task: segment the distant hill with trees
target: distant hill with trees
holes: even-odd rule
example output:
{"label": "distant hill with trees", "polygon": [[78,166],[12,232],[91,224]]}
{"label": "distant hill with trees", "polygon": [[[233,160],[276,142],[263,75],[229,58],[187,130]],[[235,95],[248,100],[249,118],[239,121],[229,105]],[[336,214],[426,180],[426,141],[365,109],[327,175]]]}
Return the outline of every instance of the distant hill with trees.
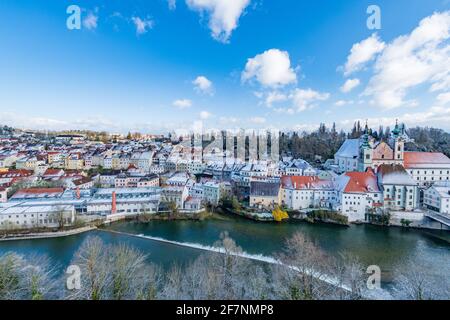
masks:
{"label": "distant hill with trees", "polygon": [[[334,157],[334,155],[346,139],[350,139],[359,138],[364,132],[364,126],[358,121],[348,133],[342,130],[338,132],[334,123],[330,129],[324,124],[320,124],[318,130],[311,132],[294,132],[290,134],[282,133],[280,140],[280,151],[282,156],[292,156],[312,162],[318,161],[319,157],[323,161]],[[406,151],[441,152],[450,157],[450,134],[441,129],[425,127],[416,127],[407,129],[407,133],[414,142],[410,142],[406,144]],[[380,126],[377,130],[369,129],[372,136],[378,140],[386,140],[391,130],[389,127]]]}

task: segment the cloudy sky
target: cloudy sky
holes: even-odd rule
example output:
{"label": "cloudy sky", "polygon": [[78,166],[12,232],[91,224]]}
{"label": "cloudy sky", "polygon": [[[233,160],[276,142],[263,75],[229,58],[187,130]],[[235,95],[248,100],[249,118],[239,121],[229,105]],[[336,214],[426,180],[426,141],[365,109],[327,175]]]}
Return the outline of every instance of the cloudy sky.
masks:
{"label": "cloudy sky", "polygon": [[[353,0],[338,1],[332,0],[126,0],[45,0],[1,0],[0,5],[0,123],[33,129],[62,129],[71,128],[105,130],[116,132],[135,130],[147,132],[164,132],[177,128],[189,128],[201,125],[213,128],[269,128],[307,130],[317,127],[320,122],[335,123],[341,128],[349,128],[356,119],[369,119],[371,126],[390,125],[398,118],[409,125],[436,126],[450,131],[450,0],[381,0],[375,1]],[[370,30],[367,26],[367,7],[374,3],[381,9],[381,30]],[[76,4],[81,10],[81,29],[68,30],[66,23],[69,15],[66,8]]]}

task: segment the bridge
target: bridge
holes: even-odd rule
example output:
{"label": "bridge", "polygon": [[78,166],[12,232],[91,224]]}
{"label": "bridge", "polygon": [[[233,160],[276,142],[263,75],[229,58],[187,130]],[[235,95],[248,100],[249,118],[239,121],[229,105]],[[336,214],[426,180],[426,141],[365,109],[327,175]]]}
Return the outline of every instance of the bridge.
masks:
{"label": "bridge", "polygon": [[442,224],[443,225],[447,225],[445,226],[450,227],[450,216],[448,215],[430,211],[426,211],[424,215],[426,217],[430,219],[438,222]]}

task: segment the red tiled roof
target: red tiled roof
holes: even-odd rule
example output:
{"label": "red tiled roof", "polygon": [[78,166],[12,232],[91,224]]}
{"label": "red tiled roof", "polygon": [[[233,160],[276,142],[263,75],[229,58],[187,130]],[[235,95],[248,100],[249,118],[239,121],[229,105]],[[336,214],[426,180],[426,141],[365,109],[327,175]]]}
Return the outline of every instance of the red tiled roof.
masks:
{"label": "red tiled roof", "polygon": [[89,183],[93,180],[87,177],[83,177],[80,179],[78,179],[74,181],[73,182],[75,186],[83,185],[84,184]]}
{"label": "red tiled roof", "polygon": [[13,177],[18,177],[31,176],[33,173],[34,172],[30,170],[20,169],[11,169],[13,170],[8,170],[10,171],[0,173],[0,177],[4,178]]}
{"label": "red tiled roof", "polygon": [[61,174],[61,171],[63,175],[64,173],[65,172],[61,169],[50,169],[50,168],[46,170],[43,175],[45,176],[48,175],[52,175],[50,176]]}
{"label": "red tiled roof", "polygon": [[300,189],[305,188],[310,184],[319,180],[319,177],[315,176],[283,176],[281,179],[281,183],[283,187],[287,187],[296,186],[296,189]]}
{"label": "red tiled roof", "polygon": [[447,156],[442,153],[428,152],[404,152],[404,167],[409,168],[426,164],[446,164],[450,165],[450,160]]}
{"label": "red tiled roof", "polygon": [[377,179],[375,173],[370,168],[365,172],[347,172],[346,175],[350,178],[343,192],[350,193],[357,193],[376,192],[380,191],[377,183]]}
{"label": "red tiled roof", "polygon": [[319,188],[317,187],[323,188],[330,184],[330,188],[331,186],[331,181],[327,180],[322,180],[317,176],[283,176],[281,179],[281,183],[283,188],[291,188],[293,187],[298,190],[300,189],[313,188]]}

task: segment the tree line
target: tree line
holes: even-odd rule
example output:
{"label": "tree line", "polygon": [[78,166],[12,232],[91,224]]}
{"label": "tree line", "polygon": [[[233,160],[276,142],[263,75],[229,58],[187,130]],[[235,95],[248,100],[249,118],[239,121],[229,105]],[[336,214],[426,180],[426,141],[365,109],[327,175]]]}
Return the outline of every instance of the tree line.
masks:
{"label": "tree line", "polygon": [[[282,156],[291,156],[312,162],[317,161],[323,161],[334,158],[334,155],[346,139],[355,139],[361,137],[365,130],[365,126],[358,121],[353,124],[352,129],[347,132],[343,130],[337,131],[335,122],[330,128],[322,123],[316,131],[308,132],[294,132],[290,134],[285,133],[281,133],[280,140],[280,151]],[[405,147],[406,151],[441,152],[450,157],[450,133],[441,129],[425,127],[408,128],[406,134],[415,141],[407,143]],[[369,128],[369,133],[378,141],[387,141],[390,135],[391,128],[380,126],[376,129]]]}
{"label": "tree line", "polygon": [[[0,300],[11,299],[35,299],[118,300],[153,300],[158,299],[185,300],[236,300],[247,299],[251,300],[272,299],[295,300],[314,300],[325,299],[354,300],[367,298],[367,273],[361,262],[355,257],[344,253],[336,257],[327,256],[315,243],[300,233],[295,234],[285,242],[284,247],[276,257],[278,263],[267,263],[249,259],[242,255],[242,249],[224,232],[214,247],[222,248],[220,252],[207,252],[185,266],[175,265],[166,270],[150,262],[146,254],[126,244],[107,245],[99,237],[91,236],[86,239],[74,255],[71,264],[80,268],[79,290],[68,290],[66,286],[66,276],[58,275],[58,267],[48,258],[36,256],[25,256],[14,253],[7,253],[0,256]],[[398,289],[395,298],[404,299],[436,299],[449,297],[448,286],[444,285],[448,279],[432,279],[416,264],[402,264],[396,273],[395,284]]]}

